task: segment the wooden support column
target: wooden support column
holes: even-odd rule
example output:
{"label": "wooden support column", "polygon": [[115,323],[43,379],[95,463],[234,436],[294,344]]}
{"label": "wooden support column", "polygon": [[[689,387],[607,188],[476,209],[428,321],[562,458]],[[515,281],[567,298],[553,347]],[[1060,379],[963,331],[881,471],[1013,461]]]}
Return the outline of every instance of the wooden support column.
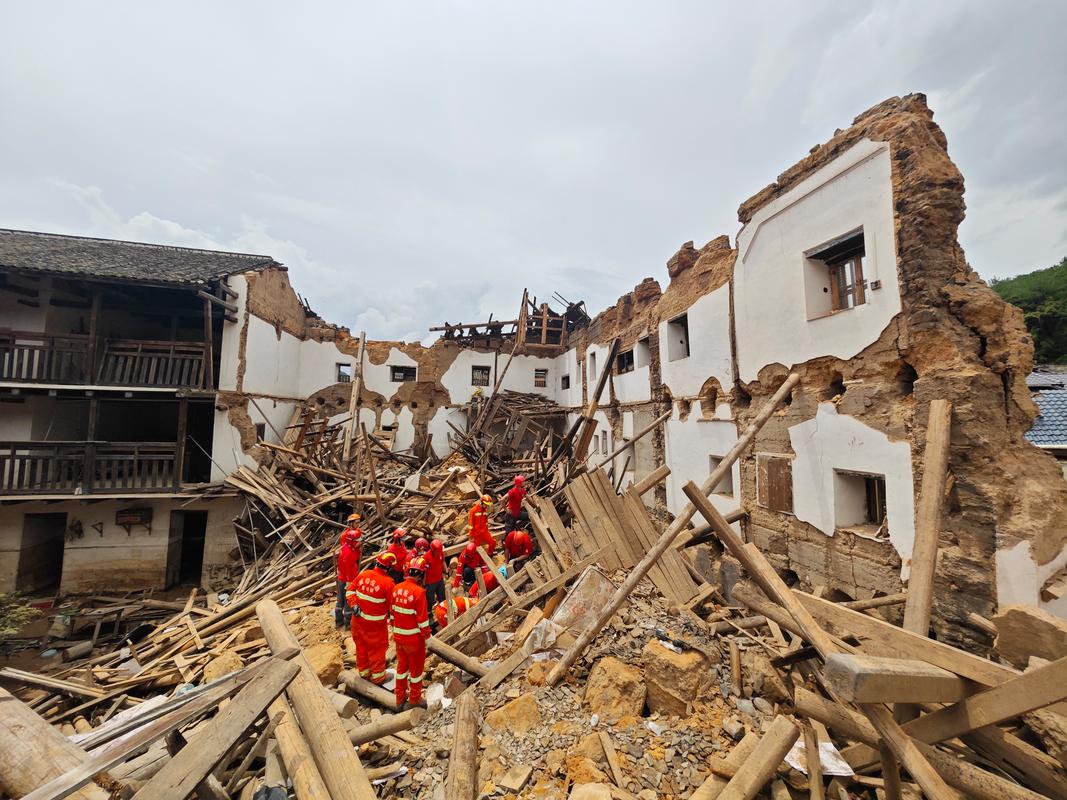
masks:
{"label": "wooden support column", "polygon": [[100,288],[94,287],[91,302],[88,334],[86,372],[86,383],[95,384],[99,378],[97,370],[98,366],[98,347],[97,342],[99,318],[101,306],[102,292]]}
{"label": "wooden support column", "polygon": [[256,606],[256,613],[269,646],[276,655],[296,648],[299,652],[296,658],[300,671],[285,690],[325,783],[333,800],[376,800],[377,796],[357,755],[350,743],[336,712],[322,691],[322,686],[309,662],[300,649],[299,643],[288,627],[277,604],[272,600],[262,600]]}
{"label": "wooden support column", "polygon": [[345,424],[342,459],[347,464],[351,457],[351,449],[355,428],[358,423],[358,417],[362,406],[361,395],[363,383],[363,368],[366,340],[366,331],[361,331],[357,362],[352,379],[352,390],[350,396],[348,412],[349,416]]}
{"label": "wooden support column", "polygon": [[212,304],[210,300],[204,298],[204,368],[202,372],[202,385],[206,390],[215,388],[214,373],[214,344],[213,337]]}
{"label": "wooden support column", "polygon": [[933,585],[938,553],[938,541],[940,533],[945,481],[949,454],[951,419],[951,404],[944,400],[934,399],[930,404],[923,464],[923,474],[917,511],[915,536],[903,623],[904,629],[923,636],[928,636],[933,596]]}
{"label": "wooden support column", "polygon": [[180,489],[183,479],[187,430],[188,397],[182,396],[179,400],[179,407],[176,446],[176,454],[172,489],[176,494]]}
{"label": "wooden support column", "polygon": [[83,465],[82,488],[83,494],[89,494],[92,490],[94,481],[96,446],[96,434],[98,410],[98,401],[95,395],[91,395],[89,399],[88,420],[85,449],[83,455]]}

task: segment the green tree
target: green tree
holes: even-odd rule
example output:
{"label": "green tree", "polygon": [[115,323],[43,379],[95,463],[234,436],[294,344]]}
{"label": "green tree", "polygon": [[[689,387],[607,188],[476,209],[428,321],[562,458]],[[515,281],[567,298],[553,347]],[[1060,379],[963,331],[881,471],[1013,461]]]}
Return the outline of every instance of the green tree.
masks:
{"label": "green tree", "polygon": [[1007,279],[993,279],[989,284],[1002,298],[1023,310],[1027,327],[1035,342],[1035,363],[1067,363],[1067,256],[1056,265]]}

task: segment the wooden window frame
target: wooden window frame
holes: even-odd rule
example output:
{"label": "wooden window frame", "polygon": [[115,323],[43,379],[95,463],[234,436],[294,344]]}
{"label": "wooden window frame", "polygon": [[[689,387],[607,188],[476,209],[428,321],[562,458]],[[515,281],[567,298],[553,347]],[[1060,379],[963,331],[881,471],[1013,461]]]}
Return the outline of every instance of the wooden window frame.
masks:
{"label": "wooden window frame", "polygon": [[[484,365],[472,365],[471,381],[471,385],[477,387],[490,387],[491,367]],[[484,378],[479,376],[480,373],[484,373]]]}
{"label": "wooden window frame", "polygon": [[[404,365],[389,365],[390,371],[390,379],[392,383],[417,382],[417,367]],[[397,378],[398,373],[404,377]],[[410,373],[411,377],[407,377]]]}
{"label": "wooden window frame", "polygon": [[535,368],[534,373],[534,380],[533,384],[535,388],[548,388],[548,368]]}

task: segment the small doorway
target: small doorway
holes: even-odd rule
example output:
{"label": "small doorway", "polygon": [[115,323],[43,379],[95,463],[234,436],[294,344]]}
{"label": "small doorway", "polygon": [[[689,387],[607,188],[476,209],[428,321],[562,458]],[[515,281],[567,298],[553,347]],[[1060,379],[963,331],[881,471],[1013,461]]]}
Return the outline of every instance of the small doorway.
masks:
{"label": "small doorway", "polygon": [[171,511],[170,521],[167,566],[167,587],[177,584],[199,586],[201,582],[206,534],[207,511]]}
{"label": "small doorway", "polygon": [[38,594],[55,593],[59,588],[61,579],[67,518],[67,513],[26,513],[24,517],[22,537],[16,574],[16,591],[28,594]]}

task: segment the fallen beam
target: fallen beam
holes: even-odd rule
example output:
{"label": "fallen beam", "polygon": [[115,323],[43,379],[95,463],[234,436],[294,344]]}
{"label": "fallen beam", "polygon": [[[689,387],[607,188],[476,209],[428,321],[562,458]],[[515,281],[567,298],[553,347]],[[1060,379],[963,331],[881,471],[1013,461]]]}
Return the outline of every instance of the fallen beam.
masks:
{"label": "fallen beam", "polygon": [[383,715],[376,719],[363,725],[351,727],[348,733],[350,742],[355,746],[374,741],[388,735],[411,729],[422,723],[427,715],[426,709],[416,707],[400,713]]}
{"label": "fallen beam", "polygon": [[[25,704],[0,687],[0,794],[12,797],[23,797],[42,785],[58,778],[89,760],[89,754],[69,740],[59,730],[48,723]],[[110,793],[93,784],[87,784],[66,796],[80,800],[107,800]]]}
{"label": "fallen beam", "polygon": [[[322,691],[322,686],[306,657],[301,650],[296,658],[301,670],[287,688],[286,693],[302,730],[307,738],[318,769],[332,797],[336,800],[376,800],[376,793],[348,739],[335,710]],[[262,600],[256,606],[256,613],[265,637],[271,650],[276,653],[295,647],[299,650],[299,643],[288,627],[277,604],[271,600]]]}
{"label": "fallen beam", "polygon": [[456,701],[457,705],[452,746],[445,786],[445,800],[474,800],[476,790],[478,785],[479,749],[479,738],[481,719],[478,701],[473,692],[464,692]]}
{"label": "fallen beam", "polygon": [[[1045,796],[981,769],[966,761],[940,751],[919,742],[917,746],[948,784],[977,800],[1044,800]],[[860,715],[850,711],[840,704],[826,699],[799,686],[794,692],[794,704],[798,714],[817,720],[831,728],[841,737],[862,742],[868,746],[877,747],[880,737],[874,727]]]}
{"label": "fallen beam", "polygon": [[396,699],[394,693],[363,678],[356,672],[352,670],[345,670],[338,674],[340,679],[348,690],[390,710],[397,710]]}
{"label": "fallen beam", "polygon": [[889,658],[849,654],[835,654],[826,659],[823,677],[832,690],[842,699],[856,703],[952,703],[962,700],[970,694],[967,683],[953,673],[918,660]]}
{"label": "fallen beam", "polygon": [[776,717],[767,731],[748,757],[737,766],[736,774],[731,778],[720,796],[724,800],[752,800],[775,774],[778,767],[800,735],[800,728],[788,717],[780,715]]}
{"label": "fallen beam", "polygon": [[427,647],[428,651],[462,669],[466,672],[479,678],[484,677],[490,669],[477,659],[467,655],[432,635],[427,641]]}
{"label": "fallen beam", "polygon": [[279,697],[270,705],[269,712],[272,717],[279,716],[279,723],[275,726],[274,735],[285,770],[292,782],[294,792],[298,800],[330,800],[329,792],[319,772],[307,741],[301,732],[291,708],[284,697]]}

